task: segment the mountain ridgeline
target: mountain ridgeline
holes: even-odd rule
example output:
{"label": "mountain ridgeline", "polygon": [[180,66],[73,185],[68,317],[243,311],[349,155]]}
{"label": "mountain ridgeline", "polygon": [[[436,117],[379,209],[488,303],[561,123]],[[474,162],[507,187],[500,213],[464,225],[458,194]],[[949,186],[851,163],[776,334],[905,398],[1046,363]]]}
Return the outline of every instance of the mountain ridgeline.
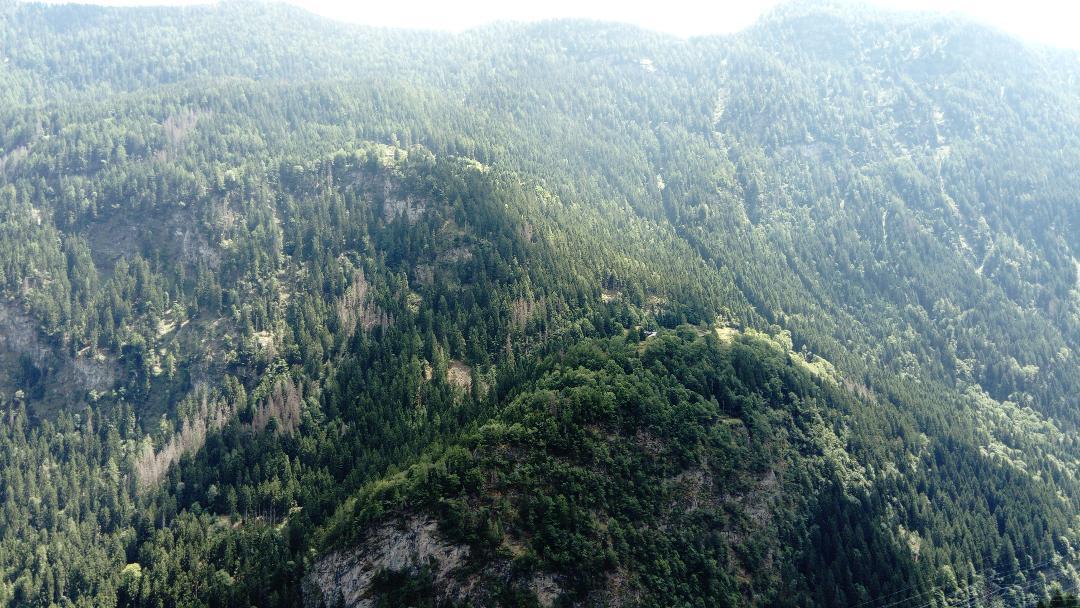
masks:
{"label": "mountain ridgeline", "polygon": [[880,12],[834,1],[783,5],[740,34],[683,40],[616,24],[572,21],[492,25],[457,34],[368,28],[334,23],[283,5],[237,2],[191,7],[117,8],[0,1],[0,604],[8,606],[309,606],[756,606],[924,608],[1071,605],[1080,576],[1080,53],[1030,46],[959,18]]}

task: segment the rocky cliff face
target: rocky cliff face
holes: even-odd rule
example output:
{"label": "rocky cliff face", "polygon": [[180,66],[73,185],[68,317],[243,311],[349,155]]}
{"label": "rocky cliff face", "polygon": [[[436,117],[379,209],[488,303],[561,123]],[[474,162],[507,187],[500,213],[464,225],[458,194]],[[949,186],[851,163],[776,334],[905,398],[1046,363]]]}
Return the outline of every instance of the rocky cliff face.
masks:
{"label": "rocky cliff face", "polygon": [[466,586],[454,579],[453,572],[465,564],[469,554],[469,546],[447,543],[441,536],[434,520],[412,517],[402,521],[390,521],[370,531],[365,541],[353,549],[333,551],[316,563],[305,582],[304,597],[306,607],[341,606],[361,608],[374,607],[376,600],[375,588],[376,576],[382,571],[415,573],[424,568],[429,569],[434,587],[443,599],[458,599],[469,592]]}
{"label": "rocky cliff face", "polygon": [[69,407],[84,401],[88,391],[105,391],[112,387],[116,377],[116,362],[105,354],[87,349],[73,357],[46,343],[37,330],[36,322],[11,301],[0,304],[0,392],[11,394],[21,391],[38,404],[37,414],[42,415],[60,407]]}
{"label": "rocky cliff face", "polygon": [[[364,541],[352,548],[333,550],[315,563],[304,582],[304,608],[372,608],[390,591],[386,575],[402,575],[400,580],[424,579],[431,584],[424,594],[426,599],[434,599],[437,605],[491,605],[493,581],[505,582],[515,577],[509,558],[475,555],[468,545],[449,542],[439,530],[435,519],[414,515],[394,517],[369,531]],[[558,577],[549,573],[534,573],[519,581],[521,587],[541,608],[550,608],[565,591]],[[503,543],[503,556],[519,555],[525,550],[520,539]],[[611,591],[618,591],[614,579]],[[621,598],[623,594],[615,593],[611,598]]]}

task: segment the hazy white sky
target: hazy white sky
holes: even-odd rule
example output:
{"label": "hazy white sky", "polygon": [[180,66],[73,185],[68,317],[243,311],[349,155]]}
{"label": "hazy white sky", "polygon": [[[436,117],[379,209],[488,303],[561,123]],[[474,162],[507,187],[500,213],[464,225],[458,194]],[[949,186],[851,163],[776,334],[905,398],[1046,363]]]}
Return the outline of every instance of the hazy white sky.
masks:
{"label": "hazy white sky", "polygon": [[[294,4],[320,14],[341,20],[374,25],[459,30],[496,20],[532,20],[561,17],[575,17],[622,21],[683,36],[732,32],[750,25],[761,13],[778,4],[778,0],[457,0],[286,0]],[[872,0],[872,4],[893,8],[961,13],[1026,39],[1058,46],[1080,49],[1080,0]],[[99,0],[103,4],[126,5],[167,4],[200,4],[200,0]]]}

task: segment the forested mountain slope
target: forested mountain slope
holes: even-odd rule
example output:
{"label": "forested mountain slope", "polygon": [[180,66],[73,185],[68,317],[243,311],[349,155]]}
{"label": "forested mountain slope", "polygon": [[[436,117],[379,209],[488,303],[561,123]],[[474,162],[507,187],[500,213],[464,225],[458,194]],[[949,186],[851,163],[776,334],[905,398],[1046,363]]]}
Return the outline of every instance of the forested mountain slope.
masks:
{"label": "forested mountain slope", "polygon": [[0,442],[0,597],[10,605],[237,606],[346,605],[720,605],[865,606],[1028,605],[1080,582],[1080,361],[1080,55],[1028,46],[957,18],[881,13],[844,4],[816,2],[785,5],[739,35],[681,40],[620,25],[571,21],[494,25],[455,35],[346,26],[279,5],[231,3],[200,7],[128,9],[0,2],[0,389],[5,424]]}

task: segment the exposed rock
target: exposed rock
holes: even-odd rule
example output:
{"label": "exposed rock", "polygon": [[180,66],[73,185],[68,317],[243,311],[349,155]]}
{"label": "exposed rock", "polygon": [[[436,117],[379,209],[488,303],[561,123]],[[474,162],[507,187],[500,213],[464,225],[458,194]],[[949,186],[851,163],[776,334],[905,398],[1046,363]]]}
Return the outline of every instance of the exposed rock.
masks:
{"label": "exposed rock", "polygon": [[472,260],[474,255],[471,249],[466,246],[456,246],[441,252],[438,256],[438,262],[445,264],[457,264]]}
{"label": "exposed rock", "polygon": [[401,571],[417,570],[424,566],[429,566],[433,579],[434,588],[447,599],[455,599],[467,591],[452,575],[453,571],[463,565],[469,556],[469,546],[449,543],[442,539],[434,520],[412,517],[404,521],[391,521],[371,530],[364,541],[354,549],[333,551],[314,564],[304,584],[304,604],[309,607],[342,605],[348,608],[368,608],[375,605],[372,586],[376,575],[382,570]]}
{"label": "exposed rock", "polygon": [[383,212],[384,220],[390,222],[403,214],[410,224],[414,223],[424,212],[428,206],[428,201],[411,195],[407,195],[399,197],[392,194],[385,199],[383,207]]}
{"label": "exposed rock", "polygon": [[434,282],[434,267],[430,264],[417,264],[413,273],[415,281],[419,284],[425,286],[431,286]]}
{"label": "exposed rock", "polygon": [[545,574],[543,575],[537,575],[532,578],[528,587],[535,594],[539,604],[545,608],[550,608],[564,591],[551,574]]}
{"label": "exposed rock", "polygon": [[21,354],[26,354],[30,356],[37,362],[48,356],[50,350],[39,342],[33,321],[11,304],[0,306],[0,344],[0,348],[11,350]]}
{"label": "exposed rock", "polygon": [[105,391],[112,387],[116,379],[117,367],[113,359],[88,349],[74,357],[47,344],[40,335],[35,322],[14,303],[8,302],[0,304],[0,368],[8,368],[21,357],[25,357],[48,376],[43,400],[52,405],[72,406],[81,401],[86,391]]}
{"label": "exposed rock", "polygon": [[100,354],[92,356],[79,356],[74,359],[74,372],[79,384],[89,390],[102,391],[107,389],[114,384],[116,376],[116,364]]}
{"label": "exposed rock", "polygon": [[451,360],[447,369],[447,382],[452,385],[461,388],[467,393],[471,391],[472,387],[472,379],[471,368],[464,363],[458,360]]}

